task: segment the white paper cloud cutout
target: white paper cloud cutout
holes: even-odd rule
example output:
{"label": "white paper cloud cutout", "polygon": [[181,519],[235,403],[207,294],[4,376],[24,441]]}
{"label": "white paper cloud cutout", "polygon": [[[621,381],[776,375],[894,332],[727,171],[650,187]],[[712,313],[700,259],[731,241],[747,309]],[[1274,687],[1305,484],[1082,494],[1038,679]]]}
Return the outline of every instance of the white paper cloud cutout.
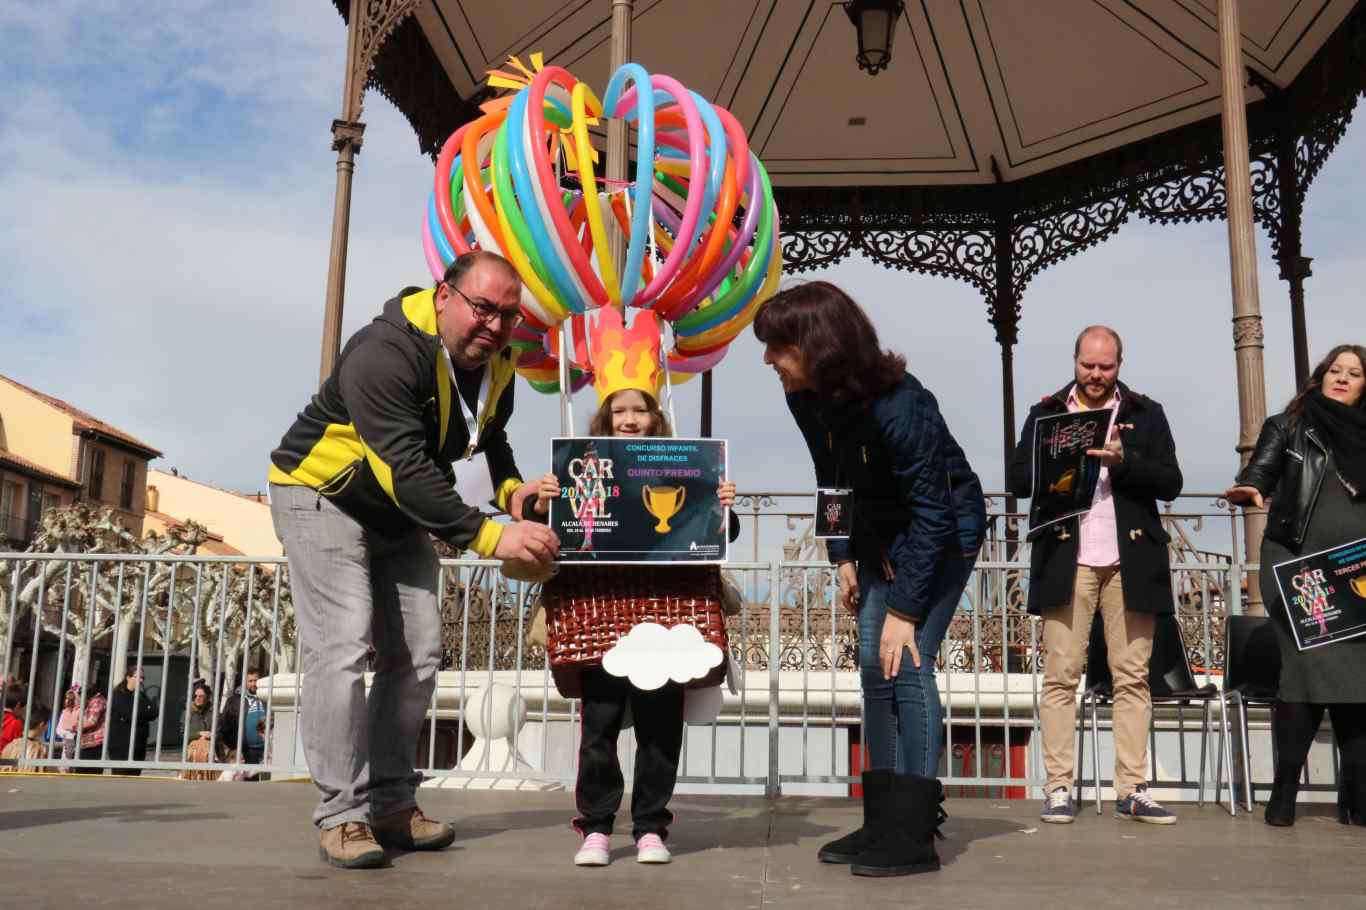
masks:
{"label": "white paper cloud cutout", "polygon": [[646,622],[637,625],[604,655],[602,666],[611,675],[627,678],[636,688],[646,691],[656,690],[671,680],[682,684],[705,676],[723,661],[723,653],[719,647],[704,640],[700,632],[693,625],[681,624],[668,629],[659,624]]}

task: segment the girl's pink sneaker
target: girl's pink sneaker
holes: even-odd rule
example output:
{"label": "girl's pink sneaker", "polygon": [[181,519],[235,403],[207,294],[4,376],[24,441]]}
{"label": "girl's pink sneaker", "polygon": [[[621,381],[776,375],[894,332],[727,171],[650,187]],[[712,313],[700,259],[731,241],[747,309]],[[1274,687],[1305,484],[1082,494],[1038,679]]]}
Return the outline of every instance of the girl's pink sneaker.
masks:
{"label": "girl's pink sneaker", "polygon": [[609,854],[610,840],[607,834],[600,833],[592,833],[585,836],[583,843],[576,853],[574,859],[574,865],[579,866],[605,866],[609,864]]}
{"label": "girl's pink sneaker", "polygon": [[671,854],[661,838],[657,834],[652,833],[642,836],[637,842],[638,851],[637,858],[637,863],[663,864],[671,862]]}

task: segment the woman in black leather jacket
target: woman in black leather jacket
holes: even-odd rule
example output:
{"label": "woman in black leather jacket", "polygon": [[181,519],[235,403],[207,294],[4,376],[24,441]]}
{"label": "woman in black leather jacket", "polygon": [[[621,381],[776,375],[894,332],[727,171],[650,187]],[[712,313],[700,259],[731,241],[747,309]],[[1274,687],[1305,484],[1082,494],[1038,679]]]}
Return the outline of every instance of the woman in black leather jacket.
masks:
{"label": "woman in black leather jacket", "polygon": [[1262,596],[1279,632],[1282,667],[1278,697],[1273,716],[1278,755],[1272,794],[1265,811],[1268,825],[1287,826],[1294,824],[1296,795],[1305,761],[1326,708],[1343,758],[1339,787],[1339,821],[1366,825],[1366,636],[1301,651],[1296,648],[1285,606],[1271,569],[1276,564],[1366,537],[1366,399],[1363,395],[1366,347],[1340,344],[1321,362],[1284,412],[1265,421],[1253,456],[1225,497],[1232,503],[1263,507],[1268,496],[1271,502],[1260,558]]}

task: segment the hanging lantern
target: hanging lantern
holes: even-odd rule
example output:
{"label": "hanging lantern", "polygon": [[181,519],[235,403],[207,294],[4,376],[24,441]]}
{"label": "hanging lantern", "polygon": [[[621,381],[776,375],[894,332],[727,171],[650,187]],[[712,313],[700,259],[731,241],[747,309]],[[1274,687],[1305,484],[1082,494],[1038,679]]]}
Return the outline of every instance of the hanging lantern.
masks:
{"label": "hanging lantern", "polygon": [[851,0],[844,4],[845,12],[856,27],[858,46],[857,61],[860,68],[874,76],[890,64],[892,43],[897,21],[904,9],[903,0]]}

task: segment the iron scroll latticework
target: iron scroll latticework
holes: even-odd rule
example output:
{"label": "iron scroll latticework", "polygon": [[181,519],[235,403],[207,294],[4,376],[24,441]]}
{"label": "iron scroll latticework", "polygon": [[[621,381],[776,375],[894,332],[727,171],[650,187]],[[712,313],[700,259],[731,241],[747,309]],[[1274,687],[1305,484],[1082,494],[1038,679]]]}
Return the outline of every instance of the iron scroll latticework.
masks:
{"label": "iron scroll latticework", "polygon": [[[1133,215],[1155,223],[1187,223],[1224,218],[1226,195],[1221,154],[1215,150],[1190,161],[1182,169],[1168,165],[1155,168],[1151,177],[1126,176],[1111,187],[1079,185],[1078,198],[1069,204],[1064,200],[1013,210],[989,199],[992,191],[1003,192],[1007,187],[965,187],[952,194],[941,188],[879,189],[877,207],[865,204],[872,191],[848,188],[776,188],[784,216],[783,252],[786,271],[799,272],[828,268],[857,252],[886,267],[967,281],[993,302],[997,295],[997,237],[1002,226],[1010,232],[1011,283],[1007,291],[1017,301],[1032,278],[1050,266],[1112,237]],[[1287,227],[1298,236],[1299,224],[1283,225],[1277,144],[1282,134],[1271,133],[1254,140],[1252,166],[1254,216],[1271,238],[1274,252],[1280,253]],[[1306,132],[1291,137],[1295,150],[1295,187],[1301,199],[1344,134],[1356,104],[1355,94],[1349,102],[1315,118]],[[950,211],[945,203],[981,200],[979,211]]]}
{"label": "iron scroll latticework", "polygon": [[[784,222],[784,268],[791,273],[828,268],[857,252],[888,267],[966,281],[983,293],[1002,341],[1012,342],[1020,297],[1031,279],[1046,268],[1114,235],[1133,215],[1157,223],[1184,223],[1224,218],[1226,205],[1219,120],[1213,117],[1031,178],[988,186],[883,187],[774,187]],[[1300,217],[1304,195],[1345,132],[1366,79],[1366,9],[1353,12],[1291,88],[1280,91],[1259,83],[1269,96],[1249,107],[1254,216],[1268,233],[1278,258],[1299,257]],[[1280,172],[1288,148],[1294,161],[1294,180],[1282,180]],[[1009,265],[1009,285],[997,284],[1002,265]],[[1296,197],[1287,205],[1286,192]]]}
{"label": "iron scroll latticework", "polygon": [[[490,90],[482,90],[464,99],[453,89],[442,65],[426,38],[419,24],[411,14],[400,17],[389,8],[394,4],[386,0],[377,4],[364,3],[367,20],[362,26],[364,48],[356,65],[365,73],[364,89],[374,89],[392,103],[405,117],[414,131],[421,151],[434,159],[455,125],[480,117],[479,105],[493,94]],[[332,0],[345,21],[350,19],[352,0]],[[354,102],[358,110],[361,102],[358,97]]]}

